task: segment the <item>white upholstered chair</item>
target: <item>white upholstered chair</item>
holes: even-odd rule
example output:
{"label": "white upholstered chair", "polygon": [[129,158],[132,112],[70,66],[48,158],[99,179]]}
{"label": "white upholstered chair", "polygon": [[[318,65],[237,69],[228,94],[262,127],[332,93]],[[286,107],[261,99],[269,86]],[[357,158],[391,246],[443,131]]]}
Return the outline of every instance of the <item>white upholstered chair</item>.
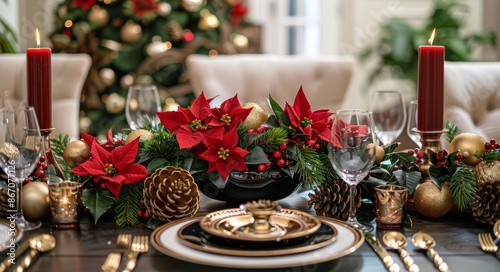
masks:
{"label": "white upholstered chair", "polygon": [[[68,135],[73,139],[80,138],[79,123],[79,111],[81,91],[91,65],[91,58],[86,54],[52,54],[52,61],[51,65],[52,69],[52,124],[57,130],[50,135],[55,137],[60,133]],[[20,101],[27,102],[26,54],[0,54],[0,92],[4,103],[16,104]]]}
{"label": "white upholstered chair", "polygon": [[186,63],[191,85],[197,96],[203,91],[207,98],[216,97],[212,104],[219,104],[224,100],[237,94],[241,103],[250,102],[258,103],[271,113],[266,100],[270,95],[283,107],[287,101],[291,105],[301,85],[311,105],[311,110],[324,109],[336,110],[342,105],[346,91],[349,85],[355,62],[351,57],[332,56],[312,57],[284,56],[261,54],[239,54],[237,55],[220,55],[214,58],[203,55],[191,55],[187,57]]}
{"label": "white upholstered chair", "polygon": [[485,141],[491,138],[500,139],[500,62],[445,62],[444,87],[444,111],[445,119],[449,120],[458,126],[462,132],[471,132],[480,135]]}

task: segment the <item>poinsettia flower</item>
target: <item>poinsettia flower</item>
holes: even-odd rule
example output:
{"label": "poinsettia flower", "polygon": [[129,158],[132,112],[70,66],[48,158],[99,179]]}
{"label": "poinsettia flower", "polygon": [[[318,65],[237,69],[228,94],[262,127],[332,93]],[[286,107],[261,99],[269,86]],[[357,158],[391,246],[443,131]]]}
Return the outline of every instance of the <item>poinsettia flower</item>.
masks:
{"label": "poinsettia flower", "polygon": [[[110,152],[116,148],[117,143],[114,142],[112,129],[109,129],[107,133],[107,141],[104,143],[100,144],[101,146],[109,152]],[[97,140],[96,138],[86,133],[82,132],[81,131],[82,140],[90,147],[92,146],[93,142],[96,142]]]}
{"label": "poinsettia flower", "polygon": [[207,148],[207,150],[199,156],[208,162],[209,165],[208,172],[217,171],[221,178],[225,180],[233,170],[242,171],[247,171],[248,169],[244,160],[244,157],[250,153],[246,150],[237,146],[238,142],[238,138],[237,129],[235,128],[220,138],[205,137],[203,140]]}
{"label": "poinsettia flower", "polygon": [[330,140],[332,145],[336,147],[352,147],[356,145],[360,141],[368,136],[369,136],[368,127],[365,125],[353,125],[346,122],[340,119],[333,120],[332,132],[332,136]]}
{"label": "poinsettia flower", "polygon": [[156,13],[158,9],[158,5],[157,0],[131,0],[132,4],[132,10],[135,15],[136,15],[138,19],[140,19],[149,13],[156,14]]}
{"label": "poinsettia flower", "polygon": [[202,93],[199,97],[193,100],[190,107],[186,108],[179,107],[177,111],[161,112],[156,113],[164,127],[172,133],[176,135],[176,139],[181,149],[190,148],[194,147],[201,143],[204,137],[221,137],[224,132],[224,127],[214,127],[208,126],[208,122],[210,121],[209,102]]}
{"label": "poinsettia flower", "polygon": [[329,140],[330,130],[331,121],[329,117],[333,114],[325,109],[313,111],[312,112],[311,107],[306,97],[301,86],[295,98],[293,106],[286,103],[284,111],[287,115],[293,128],[297,129],[302,132],[307,134],[311,137],[313,137],[315,132],[321,140],[327,141]]}
{"label": "poinsettia flower", "polygon": [[229,131],[236,127],[245,120],[250,113],[253,108],[242,108],[240,103],[236,95],[233,97],[228,99],[221,103],[220,108],[215,108],[209,109],[211,120],[208,125],[215,127],[224,127],[226,131]]}
{"label": "poinsettia flower", "polygon": [[74,0],[72,6],[75,7],[79,7],[83,10],[88,10],[92,8],[96,3],[96,0]]}
{"label": "poinsettia flower", "polygon": [[139,138],[136,139],[125,145],[117,148],[110,152],[103,148],[97,141],[93,141],[91,147],[91,157],[86,161],[70,170],[70,172],[79,176],[91,176],[95,179],[100,180],[111,193],[118,198],[123,184],[131,184],[142,180],[147,177],[149,173],[144,166],[135,162],[139,146]]}

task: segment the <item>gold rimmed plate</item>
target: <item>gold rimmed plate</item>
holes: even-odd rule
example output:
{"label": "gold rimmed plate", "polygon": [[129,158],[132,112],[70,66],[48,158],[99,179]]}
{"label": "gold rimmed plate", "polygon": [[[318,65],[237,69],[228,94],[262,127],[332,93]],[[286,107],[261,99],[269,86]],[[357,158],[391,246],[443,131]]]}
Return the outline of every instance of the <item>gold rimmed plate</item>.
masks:
{"label": "gold rimmed plate", "polygon": [[179,242],[191,248],[206,252],[225,255],[262,257],[263,256],[276,256],[301,253],[323,247],[335,241],[337,237],[337,232],[334,226],[328,223],[322,223],[319,229],[314,233],[310,235],[289,239],[282,240],[257,242],[253,241],[246,241],[223,238],[206,233],[200,228],[199,219],[180,228],[178,232],[178,238]]}
{"label": "gold rimmed plate", "polygon": [[199,217],[192,217],[175,221],[161,226],[151,233],[151,243],[159,252],[177,259],[203,265],[209,265],[219,267],[225,267],[247,269],[261,269],[282,268],[315,264],[332,260],[345,256],[354,252],[361,246],[364,240],[364,236],[362,232],[348,224],[342,221],[325,217],[318,217],[322,223],[331,224],[337,231],[337,237],[335,241],[327,245],[317,249],[300,253],[274,256],[266,256],[258,257],[258,262],[254,256],[237,256],[209,253],[189,247],[181,243],[177,236],[180,229],[201,219]]}
{"label": "gold rimmed plate", "polygon": [[16,243],[22,238],[23,232],[15,223],[12,223],[8,220],[4,219],[0,219],[0,252],[2,252],[6,250],[11,244],[13,240]]}
{"label": "gold rimmed plate", "polygon": [[274,222],[274,227],[268,233],[259,233],[253,232],[251,226],[254,219],[251,213],[236,208],[223,210],[210,213],[201,218],[200,223],[200,227],[206,232],[215,236],[237,240],[258,242],[283,240],[296,238],[310,235],[316,232],[321,227],[321,222],[314,216],[297,210],[289,209],[281,209],[274,214],[270,216],[270,221]]}

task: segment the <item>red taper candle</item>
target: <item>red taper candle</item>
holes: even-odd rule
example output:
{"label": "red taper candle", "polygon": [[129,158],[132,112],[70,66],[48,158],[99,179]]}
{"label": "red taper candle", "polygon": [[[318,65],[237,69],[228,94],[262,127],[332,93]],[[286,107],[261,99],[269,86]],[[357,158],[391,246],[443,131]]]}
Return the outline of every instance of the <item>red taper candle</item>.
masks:
{"label": "red taper candle", "polygon": [[40,129],[48,129],[52,127],[52,106],[51,101],[52,97],[51,92],[51,48],[40,48],[40,40],[38,30],[36,30],[37,42],[37,48],[28,48],[26,52],[27,56],[27,78],[28,100],[28,105],[34,107],[38,120]]}
{"label": "red taper candle", "polygon": [[444,94],[443,90],[444,82],[444,47],[432,45],[435,33],[435,28],[429,40],[429,46],[420,46],[418,50],[419,55],[418,64],[418,117],[417,128],[421,131],[440,131],[444,129],[443,122],[443,100]]}

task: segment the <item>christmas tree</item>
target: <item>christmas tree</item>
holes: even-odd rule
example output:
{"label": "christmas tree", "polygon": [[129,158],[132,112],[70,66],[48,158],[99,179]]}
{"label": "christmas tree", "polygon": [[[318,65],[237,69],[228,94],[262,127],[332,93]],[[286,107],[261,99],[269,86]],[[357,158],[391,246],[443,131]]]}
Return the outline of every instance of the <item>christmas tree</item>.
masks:
{"label": "christmas tree", "polygon": [[188,106],[193,97],[186,74],[184,62],[186,56],[193,53],[215,55],[258,51],[258,39],[255,32],[245,32],[251,25],[245,20],[247,9],[242,0],[64,0],[55,11],[55,29],[51,36],[54,52],[75,53],[88,53],[92,58],[93,62],[81,96],[81,111],[80,128],[89,134],[103,136],[110,127],[115,131],[128,127],[124,112],[127,90],[132,85],[157,85],[164,109],[179,105],[184,107]]}

